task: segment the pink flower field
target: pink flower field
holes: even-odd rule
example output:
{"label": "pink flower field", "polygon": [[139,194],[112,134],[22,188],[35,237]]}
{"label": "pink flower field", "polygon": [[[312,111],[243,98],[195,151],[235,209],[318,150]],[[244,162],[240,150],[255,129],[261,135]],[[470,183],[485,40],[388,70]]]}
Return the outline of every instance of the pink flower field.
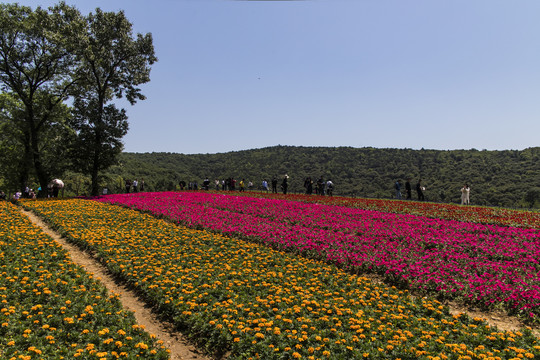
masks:
{"label": "pink flower field", "polygon": [[412,289],[434,292],[442,298],[457,299],[485,308],[504,307],[511,313],[535,321],[540,314],[540,229],[478,224],[338,206],[273,199],[266,199],[197,192],[166,192],[111,195],[95,199],[151,213],[191,227],[202,228],[266,244],[272,247],[337,264],[352,271],[378,273],[397,283],[406,284]]}

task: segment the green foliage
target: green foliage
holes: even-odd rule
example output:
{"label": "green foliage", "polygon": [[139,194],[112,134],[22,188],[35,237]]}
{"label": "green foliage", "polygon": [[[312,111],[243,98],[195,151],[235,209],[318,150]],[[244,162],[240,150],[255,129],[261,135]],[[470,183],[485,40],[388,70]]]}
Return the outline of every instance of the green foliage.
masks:
{"label": "green foliage", "polygon": [[532,188],[534,189],[529,189],[526,193],[524,199],[530,208],[532,208],[539,203],[540,203],[540,188]]}
{"label": "green foliage", "polygon": [[132,25],[122,12],[103,12],[98,8],[94,13],[90,13],[85,19],[86,28],[77,35],[78,45],[76,50],[79,66],[76,72],[78,86],[76,94],[74,127],[78,133],[74,157],[75,169],[91,176],[92,188],[91,193],[98,196],[101,171],[114,164],[123,147],[121,139],[127,132],[128,128],[127,117],[123,109],[119,110],[112,104],[106,105],[115,97],[120,98],[125,96],[132,105],[138,100],[146,99],[137,86],[150,81],[150,66],[156,61],[151,34],[133,36]]}
{"label": "green foliage", "polygon": [[526,193],[537,186],[537,181],[540,177],[540,148],[498,151],[458,150],[447,151],[435,150],[385,149],[341,147],[308,147],[276,146],[266,148],[216,154],[199,154],[189,155],[169,153],[121,153],[120,164],[111,168],[109,174],[126,178],[144,178],[147,191],[172,190],[181,180],[202,183],[203,178],[222,179],[230,177],[252,181],[255,189],[259,189],[262,180],[276,176],[280,178],[286,173],[290,176],[288,189],[292,192],[304,192],[303,184],[306,177],[330,179],[335,183],[335,195],[382,198],[395,197],[393,185],[398,178],[403,182],[410,177],[413,188],[413,199],[417,197],[413,187],[420,176],[426,189],[426,199],[430,201],[460,203],[462,185],[467,182],[471,188],[471,203],[477,205],[487,205],[513,207],[523,207]]}
{"label": "green foliage", "polygon": [[[99,8],[85,17],[75,8],[61,2],[47,10],[37,6],[36,10],[16,4],[0,4],[0,86],[4,92],[0,93],[1,110],[0,115],[0,183],[12,191],[19,190],[32,183],[37,179],[42,188],[46,188],[50,181],[69,169],[91,176],[92,194],[96,195],[103,181],[100,172],[114,164],[123,148],[121,138],[127,133],[128,123],[125,111],[109,104],[112,99],[125,97],[132,105],[137,101],[145,98],[138,86],[149,81],[150,67],[156,60],[151,34],[133,34],[132,25],[122,12],[103,12]],[[73,99],[73,117],[65,103],[69,98]],[[78,188],[71,190],[78,194]]]}
{"label": "green foliage", "polygon": [[[16,4],[0,4],[0,85],[15,96],[22,106],[22,116],[11,115],[13,128],[23,133],[20,139],[23,148],[22,163],[24,168],[20,173],[20,187],[27,183],[31,171],[35,173],[42,187],[46,186],[52,175],[47,167],[46,151],[49,143],[57,139],[49,133],[59,119],[57,115],[68,95],[68,91],[73,85],[72,72],[75,58],[72,52],[73,43],[67,41],[66,35],[74,32],[78,25],[77,10],[63,3],[45,10],[39,7],[35,10]],[[66,143],[63,139],[59,146]],[[56,147],[53,152],[59,152]],[[55,167],[59,167],[58,162]]]}

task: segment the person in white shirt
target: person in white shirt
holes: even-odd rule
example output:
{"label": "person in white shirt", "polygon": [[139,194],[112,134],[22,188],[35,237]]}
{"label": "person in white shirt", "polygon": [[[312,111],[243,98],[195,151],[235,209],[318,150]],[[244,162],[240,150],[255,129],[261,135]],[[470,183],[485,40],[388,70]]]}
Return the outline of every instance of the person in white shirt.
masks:
{"label": "person in white shirt", "polygon": [[328,196],[332,196],[333,194],[333,189],[334,185],[332,181],[330,180],[329,179],[326,183],[326,192]]}
{"label": "person in white shirt", "polygon": [[468,184],[465,184],[461,190],[461,205],[470,205],[470,198],[469,200],[470,192],[470,186],[469,188]]}

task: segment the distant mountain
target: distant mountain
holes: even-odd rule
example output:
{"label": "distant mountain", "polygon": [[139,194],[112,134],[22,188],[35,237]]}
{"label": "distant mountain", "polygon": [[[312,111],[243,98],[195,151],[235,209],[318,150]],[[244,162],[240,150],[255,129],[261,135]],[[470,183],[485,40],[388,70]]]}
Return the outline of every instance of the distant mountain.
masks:
{"label": "distant mountain", "polygon": [[[144,178],[146,190],[174,190],[180,181],[201,183],[206,176],[212,181],[232,177],[238,180],[252,181],[258,189],[262,180],[276,176],[281,179],[284,174],[289,174],[290,192],[304,192],[303,184],[306,177],[311,177],[315,181],[320,177],[331,180],[335,185],[334,195],[383,198],[394,198],[394,182],[400,178],[403,184],[410,177],[413,188],[420,177],[426,189],[425,193],[427,200],[441,202],[460,202],[460,189],[465,182],[471,186],[471,204],[516,207],[532,206],[535,200],[540,204],[540,147],[503,151],[453,150],[448,151],[434,150],[389,149],[339,147],[314,147],[274,146],[265,148],[216,154],[202,154],[188,155],[172,153],[122,153],[120,159],[120,165],[111,168],[108,174],[110,190],[121,191],[123,179]],[[413,199],[417,195],[413,189]]]}

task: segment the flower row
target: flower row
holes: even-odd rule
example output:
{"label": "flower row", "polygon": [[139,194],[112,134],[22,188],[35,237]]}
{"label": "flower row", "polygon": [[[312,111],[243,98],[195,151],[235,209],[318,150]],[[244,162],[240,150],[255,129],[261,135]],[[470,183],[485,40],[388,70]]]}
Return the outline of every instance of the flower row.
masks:
{"label": "flower row", "polygon": [[81,200],[35,202],[24,204],[40,214],[73,242],[90,249],[100,256],[111,272],[131,285],[157,309],[208,351],[219,355],[227,352],[228,359],[342,359],[361,358],[394,359],[398,358],[441,359],[478,358],[505,359],[540,356],[539,340],[529,332],[504,332],[489,326],[480,319],[471,319],[464,315],[451,316],[444,306],[432,299],[411,297],[404,291],[374,283],[365,278],[342,271],[334,266],[210,232],[182,227],[146,214],[103,203]]}
{"label": "flower row", "polygon": [[343,206],[362,209],[424,216],[428,217],[460,221],[534,228],[540,229],[540,212],[536,211],[515,210],[511,209],[496,207],[470,206],[465,206],[454,204],[399,200],[377,199],[342,197],[319,196],[296,194],[277,194],[249,192],[251,193],[233,193],[237,196],[253,196],[264,198],[299,201],[309,203],[314,203]]}
{"label": "flower row", "polygon": [[137,324],[132,313],[123,310],[117,295],[108,295],[103,285],[71,261],[65,250],[42,231],[31,223],[15,206],[7,202],[0,202],[0,297],[0,358],[5,359],[56,359],[89,358],[112,359],[116,358],[133,359],[137,357],[148,359],[169,359],[168,352]]}
{"label": "flower row", "polygon": [[115,203],[169,218],[191,227],[200,227],[265,243],[283,250],[296,251],[308,256],[355,270],[377,272],[401,283],[406,283],[416,289],[435,291],[442,297],[458,299],[484,307],[504,306],[512,313],[534,321],[540,312],[540,230],[462,222],[336,206],[271,199],[265,199],[196,192],[168,192],[109,196],[100,198],[99,201]]}

